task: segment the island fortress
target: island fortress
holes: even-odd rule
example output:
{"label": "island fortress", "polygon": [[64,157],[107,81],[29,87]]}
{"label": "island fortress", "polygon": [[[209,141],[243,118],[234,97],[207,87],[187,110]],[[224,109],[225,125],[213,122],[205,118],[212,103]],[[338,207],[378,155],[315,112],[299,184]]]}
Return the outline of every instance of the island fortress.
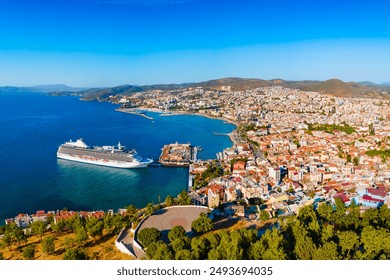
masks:
{"label": "island fortress", "polygon": [[142,168],[146,167],[154,161],[151,159],[142,159],[134,149],[130,150],[118,143],[118,146],[88,146],[81,138],[74,142],[71,140],[59,146],[57,153],[57,158],[68,160],[104,166],[120,168]]}

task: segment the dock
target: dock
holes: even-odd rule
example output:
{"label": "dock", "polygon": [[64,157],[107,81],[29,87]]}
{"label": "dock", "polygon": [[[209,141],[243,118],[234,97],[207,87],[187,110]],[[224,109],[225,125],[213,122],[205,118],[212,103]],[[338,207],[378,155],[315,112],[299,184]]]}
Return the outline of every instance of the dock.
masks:
{"label": "dock", "polygon": [[164,145],[159,161],[162,165],[166,166],[187,167],[189,166],[191,162],[196,161],[197,157],[197,148],[191,145],[190,143],[186,144],[180,144],[176,142],[175,144]]}
{"label": "dock", "polygon": [[213,132],[213,135],[224,136],[229,136],[229,133],[223,133]]}
{"label": "dock", "polygon": [[154,120],[154,118],[146,115],[146,113],[137,109],[121,108],[123,107],[116,109],[116,111],[132,114],[133,114],[146,118],[150,120]]}

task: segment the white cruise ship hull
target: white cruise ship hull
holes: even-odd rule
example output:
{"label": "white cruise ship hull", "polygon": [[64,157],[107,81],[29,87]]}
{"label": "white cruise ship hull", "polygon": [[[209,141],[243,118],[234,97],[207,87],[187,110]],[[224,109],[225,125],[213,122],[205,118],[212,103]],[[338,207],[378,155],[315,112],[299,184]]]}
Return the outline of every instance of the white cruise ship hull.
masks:
{"label": "white cruise ship hull", "polygon": [[97,165],[111,167],[128,169],[133,168],[143,168],[147,167],[151,162],[152,164],[152,160],[148,160],[139,162],[140,161],[126,162],[117,161],[98,159],[88,159],[75,156],[72,156],[68,154],[61,153],[57,153],[57,158],[73,161]]}

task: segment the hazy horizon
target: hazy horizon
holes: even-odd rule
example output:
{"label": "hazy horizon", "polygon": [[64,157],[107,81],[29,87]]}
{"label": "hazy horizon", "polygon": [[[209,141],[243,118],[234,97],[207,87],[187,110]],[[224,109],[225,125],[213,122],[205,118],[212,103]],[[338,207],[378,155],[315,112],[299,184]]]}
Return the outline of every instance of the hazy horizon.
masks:
{"label": "hazy horizon", "polygon": [[[0,87],[4,87],[27,88],[47,87],[54,86],[64,86],[72,88],[83,88],[87,89],[94,88],[106,88],[113,87],[130,85],[131,86],[143,86],[158,85],[156,84],[143,84],[135,83],[119,84],[104,86],[95,85],[87,86],[75,86],[71,84],[59,83],[55,84],[50,84],[28,85],[23,85],[19,86],[11,85],[0,85]],[[261,79],[263,78],[241,77],[223,77],[219,78],[206,80],[191,81],[180,83],[162,83],[167,85],[170,84],[187,84],[205,82],[212,80],[225,79],[225,78],[252,79]],[[390,82],[386,81],[377,83],[367,80],[357,81],[345,81],[335,77],[325,80],[316,80],[322,82],[329,80],[334,79],[340,80],[347,83],[351,82],[362,83],[368,82],[369,83],[373,83],[379,86],[385,84],[389,84]],[[289,80],[281,78],[271,78],[262,80],[281,80],[294,82],[299,80]],[[302,79],[301,81],[313,81],[315,80]]]}
{"label": "hazy horizon", "polygon": [[387,14],[390,3],[380,0],[375,0],[368,3],[356,2],[352,4],[333,0],[310,1],[306,0],[289,1],[227,0],[223,1],[189,0],[81,0],[56,0],[50,1],[4,0],[0,12],[0,23],[8,28],[0,29],[0,84],[6,86],[24,86],[54,84],[64,84],[76,87],[107,87],[128,84],[142,85],[197,82],[227,77],[296,80],[325,80],[336,78],[346,81],[370,81],[378,84],[390,81],[387,72],[390,62],[390,19]]}

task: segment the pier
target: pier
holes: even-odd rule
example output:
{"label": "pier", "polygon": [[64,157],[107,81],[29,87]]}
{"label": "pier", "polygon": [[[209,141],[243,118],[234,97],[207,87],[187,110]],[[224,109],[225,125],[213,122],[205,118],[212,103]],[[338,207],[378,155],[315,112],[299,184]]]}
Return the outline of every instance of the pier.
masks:
{"label": "pier", "polygon": [[154,120],[154,118],[146,115],[146,113],[142,112],[139,111],[139,110],[124,108],[119,108],[117,109],[116,110],[116,111],[132,114],[133,114],[146,118],[150,120]]}
{"label": "pier", "polygon": [[167,166],[174,166],[181,167],[185,166],[185,167],[189,166],[191,162],[196,161],[197,157],[197,151],[196,147],[193,147],[190,143],[186,144],[180,144],[176,142],[175,144],[164,145],[159,161],[162,165]]}
{"label": "pier", "polygon": [[214,135],[227,136],[229,136],[229,133],[223,133],[213,132]]}

